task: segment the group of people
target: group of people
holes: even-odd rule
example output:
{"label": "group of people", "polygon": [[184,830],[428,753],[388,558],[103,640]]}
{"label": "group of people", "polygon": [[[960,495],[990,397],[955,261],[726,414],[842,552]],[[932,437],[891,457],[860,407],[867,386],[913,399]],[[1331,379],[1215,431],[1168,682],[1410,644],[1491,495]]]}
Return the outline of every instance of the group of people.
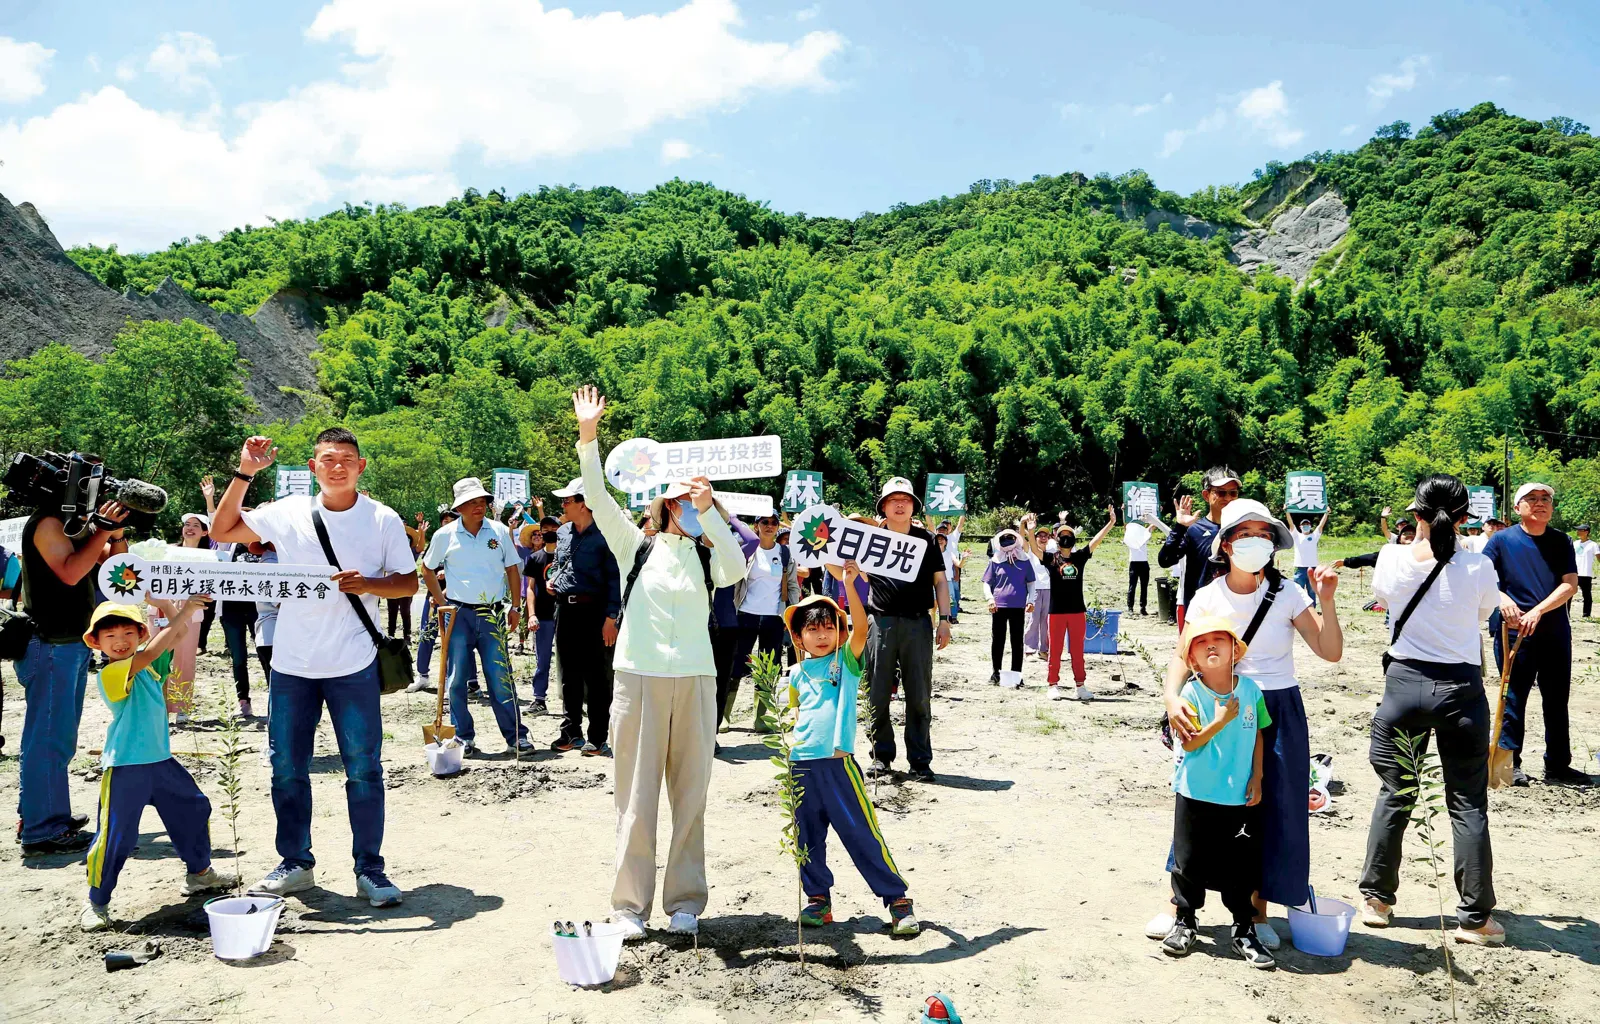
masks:
{"label": "group of people", "polygon": [[[376,622],[380,598],[404,605],[425,585],[428,609],[453,608],[444,658],[451,718],[463,743],[478,748],[467,695],[477,667],[508,750],[532,750],[510,666],[509,636],[536,634],[535,708],[542,708],[553,658],[559,660],[563,716],[553,750],[613,758],[617,843],[611,909],[631,937],[643,936],[656,902],[657,806],[664,785],[673,821],[661,898],[671,933],[696,933],[707,902],[704,817],[717,736],[753,654],[793,660],[786,692],[757,698],[756,727],[793,708],[801,840],[809,850],[802,924],[817,928],[833,921],[825,838],[831,827],[888,911],[895,935],[916,934],[915,910],[864,789],[866,775],[890,772],[900,752],[889,710],[894,692],[903,698],[909,778],[932,781],[931,696],[934,653],[949,644],[962,522],[919,523],[920,502],[909,479],[894,477],[881,488],[873,524],[924,542],[915,579],[865,574],[852,561],[807,572],[793,562],[776,515],[744,523],[727,512],[704,477],[671,484],[637,521],[607,491],[597,436],[606,401],[590,387],[573,395],[580,476],[555,492],[562,514],[495,518],[481,480],[460,480],[432,537],[359,489],[366,463],[354,434],[337,427],[318,434],[309,463],[320,491],[246,507],[251,480],[277,457],[270,438],[250,437],[222,498],[184,536],[295,565],[325,564],[345,601],[276,604],[263,667],[270,677],[269,750],[279,863],[253,889],[283,895],[313,887],[310,766],[315,731],[326,707],[344,765],[357,894],[379,908],[404,897],[385,873],[381,711]],[[1204,474],[1204,513],[1185,497],[1170,528],[1153,520],[1128,525],[1130,553],[1166,531],[1157,561],[1182,571],[1182,632],[1165,672],[1163,699],[1175,758],[1171,901],[1146,928],[1175,957],[1191,951],[1206,890],[1218,891],[1234,918],[1233,947],[1252,966],[1271,967],[1278,939],[1265,914],[1269,905],[1303,906],[1310,892],[1309,730],[1295,665],[1295,635],[1322,661],[1340,661],[1345,646],[1335,598],[1339,567],[1306,559],[1326,522],[1287,524],[1239,492],[1240,476],[1223,466]],[[1526,483],[1513,499],[1519,521],[1482,539],[1465,536],[1466,488],[1452,476],[1425,479],[1392,542],[1372,557],[1374,592],[1391,614],[1384,701],[1373,721],[1370,759],[1381,781],[1361,882],[1365,924],[1387,926],[1398,887],[1401,840],[1413,798],[1404,784],[1399,735],[1436,736],[1454,835],[1460,942],[1497,943],[1487,811],[1490,722],[1479,624],[1489,620],[1497,662],[1514,657],[1499,744],[1513,756],[1519,786],[1527,703],[1536,684],[1544,701],[1546,783],[1585,785],[1592,780],[1571,766],[1566,706],[1572,666],[1567,608],[1596,556],[1585,528],[1576,544],[1549,525],[1555,494],[1546,484]],[[39,509],[24,527],[17,587],[35,630],[17,667],[28,697],[22,756],[20,837],[25,855],[88,850],[90,893],[80,923],[89,931],[109,924],[109,902],[145,806],[156,806],[185,865],[185,893],[225,884],[210,864],[209,804],[169,750],[167,709],[179,656],[204,628],[209,599],[152,603],[155,614],[94,600],[94,567],[125,548],[122,507],[110,501],[85,536],[67,537],[58,511]],[[1086,542],[1064,521],[1045,531],[1030,517],[996,536],[981,579],[993,619],[992,659],[997,676],[1008,641],[1015,672],[1029,643],[1048,658],[1051,695],[1062,699],[1061,648],[1069,650],[1077,698],[1086,701],[1084,568],[1118,521],[1115,507]],[[91,651],[103,658],[96,686],[111,712],[96,832],[70,810],[65,767],[75,751]],[[869,771],[856,764],[856,690],[868,691]],[[1276,553],[1296,551],[1293,582],[1273,567]],[[1129,567],[1129,605],[1149,573]],[[437,616],[424,611],[424,643]]]}

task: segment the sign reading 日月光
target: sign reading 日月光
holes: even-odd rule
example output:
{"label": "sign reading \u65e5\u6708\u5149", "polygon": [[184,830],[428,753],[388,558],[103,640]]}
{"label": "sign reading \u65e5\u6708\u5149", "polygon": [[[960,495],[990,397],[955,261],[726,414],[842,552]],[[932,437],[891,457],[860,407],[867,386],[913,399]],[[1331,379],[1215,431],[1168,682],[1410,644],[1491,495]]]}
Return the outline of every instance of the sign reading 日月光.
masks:
{"label": "sign reading \u65e5\u6708\u5149", "polygon": [[920,538],[848,520],[838,510],[826,505],[815,505],[806,509],[796,517],[791,528],[790,549],[797,565],[810,569],[827,564],[840,565],[853,559],[863,573],[907,581],[916,580],[928,547],[928,543]]}
{"label": "sign reading \u65e5\u6708\u5149", "polygon": [[689,480],[702,475],[711,480],[771,477],[783,475],[781,439],[777,434],[719,440],[663,443],[647,438],[634,438],[617,445],[608,455],[604,465],[607,479],[616,489],[630,494],[645,491],[664,483]]}
{"label": "sign reading \u65e5\u6708\u5149", "polygon": [[202,561],[148,561],[136,555],[126,553],[108,558],[99,569],[99,585],[106,598],[119,604],[142,604],[147,594],[156,599],[179,600],[201,593],[222,599],[330,601],[343,598],[330,576],[334,569],[329,565],[297,565],[273,563]]}

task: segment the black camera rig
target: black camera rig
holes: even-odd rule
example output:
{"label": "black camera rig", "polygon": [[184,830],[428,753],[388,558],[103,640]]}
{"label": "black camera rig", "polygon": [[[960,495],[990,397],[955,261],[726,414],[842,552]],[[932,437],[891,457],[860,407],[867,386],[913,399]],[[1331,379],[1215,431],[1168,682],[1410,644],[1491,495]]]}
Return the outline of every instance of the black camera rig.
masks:
{"label": "black camera rig", "polygon": [[[41,456],[18,452],[0,480],[10,490],[9,499],[22,506],[53,511],[61,517],[66,535],[73,540],[82,539],[92,527],[111,529],[121,526],[138,533],[148,533],[154,525],[155,516],[166,507],[168,496],[162,488],[134,478],[119,478],[108,475],[98,456],[75,452],[64,455],[47,451]],[[121,524],[113,523],[98,515],[97,508],[107,500],[116,500],[130,510],[130,515]]]}

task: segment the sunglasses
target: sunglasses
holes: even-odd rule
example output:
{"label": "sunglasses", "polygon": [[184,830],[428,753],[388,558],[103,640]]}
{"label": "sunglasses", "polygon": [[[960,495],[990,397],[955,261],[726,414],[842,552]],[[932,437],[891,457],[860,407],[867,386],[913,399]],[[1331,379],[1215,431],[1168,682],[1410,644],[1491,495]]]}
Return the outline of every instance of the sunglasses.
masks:
{"label": "sunglasses", "polygon": [[754,521],[757,526],[777,526],[780,522],[775,518],[759,518]]}
{"label": "sunglasses", "polygon": [[1220,497],[1235,498],[1239,496],[1240,492],[1238,488],[1227,489],[1213,488],[1210,492]]}

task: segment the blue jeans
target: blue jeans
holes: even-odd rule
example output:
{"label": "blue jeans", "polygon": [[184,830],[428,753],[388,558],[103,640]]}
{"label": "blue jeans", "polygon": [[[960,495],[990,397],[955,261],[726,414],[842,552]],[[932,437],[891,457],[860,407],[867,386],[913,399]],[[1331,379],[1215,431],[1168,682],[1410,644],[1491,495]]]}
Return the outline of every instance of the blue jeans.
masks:
{"label": "blue jeans", "polygon": [[[425,596],[417,653],[417,671],[420,676],[429,677],[433,652],[438,641],[438,622],[431,605],[431,595]],[[469,659],[467,668],[469,683],[475,683],[479,679],[476,660]]]}
{"label": "blue jeans", "polygon": [[467,682],[472,653],[476,651],[481,661],[494,714],[501,733],[508,744],[527,735],[526,727],[520,724],[518,709],[514,701],[513,679],[509,654],[505,651],[505,623],[467,606],[457,605],[447,654],[449,703],[452,721],[460,738],[467,743],[475,739],[475,729],[467,699]]}
{"label": "blue jeans", "polygon": [[535,637],[536,643],[536,669],[533,681],[534,700],[545,700],[548,688],[556,626],[555,619],[538,620]]}
{"label": "blue jeans", "polygon": [[953,579],[949,581],[950,597],[950,611],[952,622],[959,618],[960,611],[960,603],[961,585],[959,579]]}
{"label": "blue jeans", "polygon": [[345,676],[316,679],[293,676],[276,671],[272,672],[268,732],[272,771],[271,793],[277,820],[276,849],[284,865],[309,868],[316,863],[311,851],[312,790],[309,775],[316,731],[325,702],[346,773],[346,795],[356,874],[384,871],[384,862],[380,852],[384,829],[385,795],[381,764],[383,732],[377,660],[364,669]]}
{"label": "blue jeans", "polygon": [[1295,567],[1294,580],[1308,595],[1313,609],[1318,607],[1317,595],[1309,577],[1309,567]]}
{"label": "blue jeans", "polygon": [[249,667],[250,636],[253,626],[253,621],[229,619],[225,614],[222,618],[222,625],[226,646],[230,656],[237,698],[242,701],[250,699]]}
{"label": "blue jeans", "polygon": [[86,688],[86,674],[90,657],[89,648],[80,642],[52,644],[35,637],[29,641],[25,656],[16,663],[16,672],[25,694],[26,706],[22,737],[19,789],[19,810],[23,825],[20,841],[27,843],[45,841],[71,829],[68,766],[75,753]]}

